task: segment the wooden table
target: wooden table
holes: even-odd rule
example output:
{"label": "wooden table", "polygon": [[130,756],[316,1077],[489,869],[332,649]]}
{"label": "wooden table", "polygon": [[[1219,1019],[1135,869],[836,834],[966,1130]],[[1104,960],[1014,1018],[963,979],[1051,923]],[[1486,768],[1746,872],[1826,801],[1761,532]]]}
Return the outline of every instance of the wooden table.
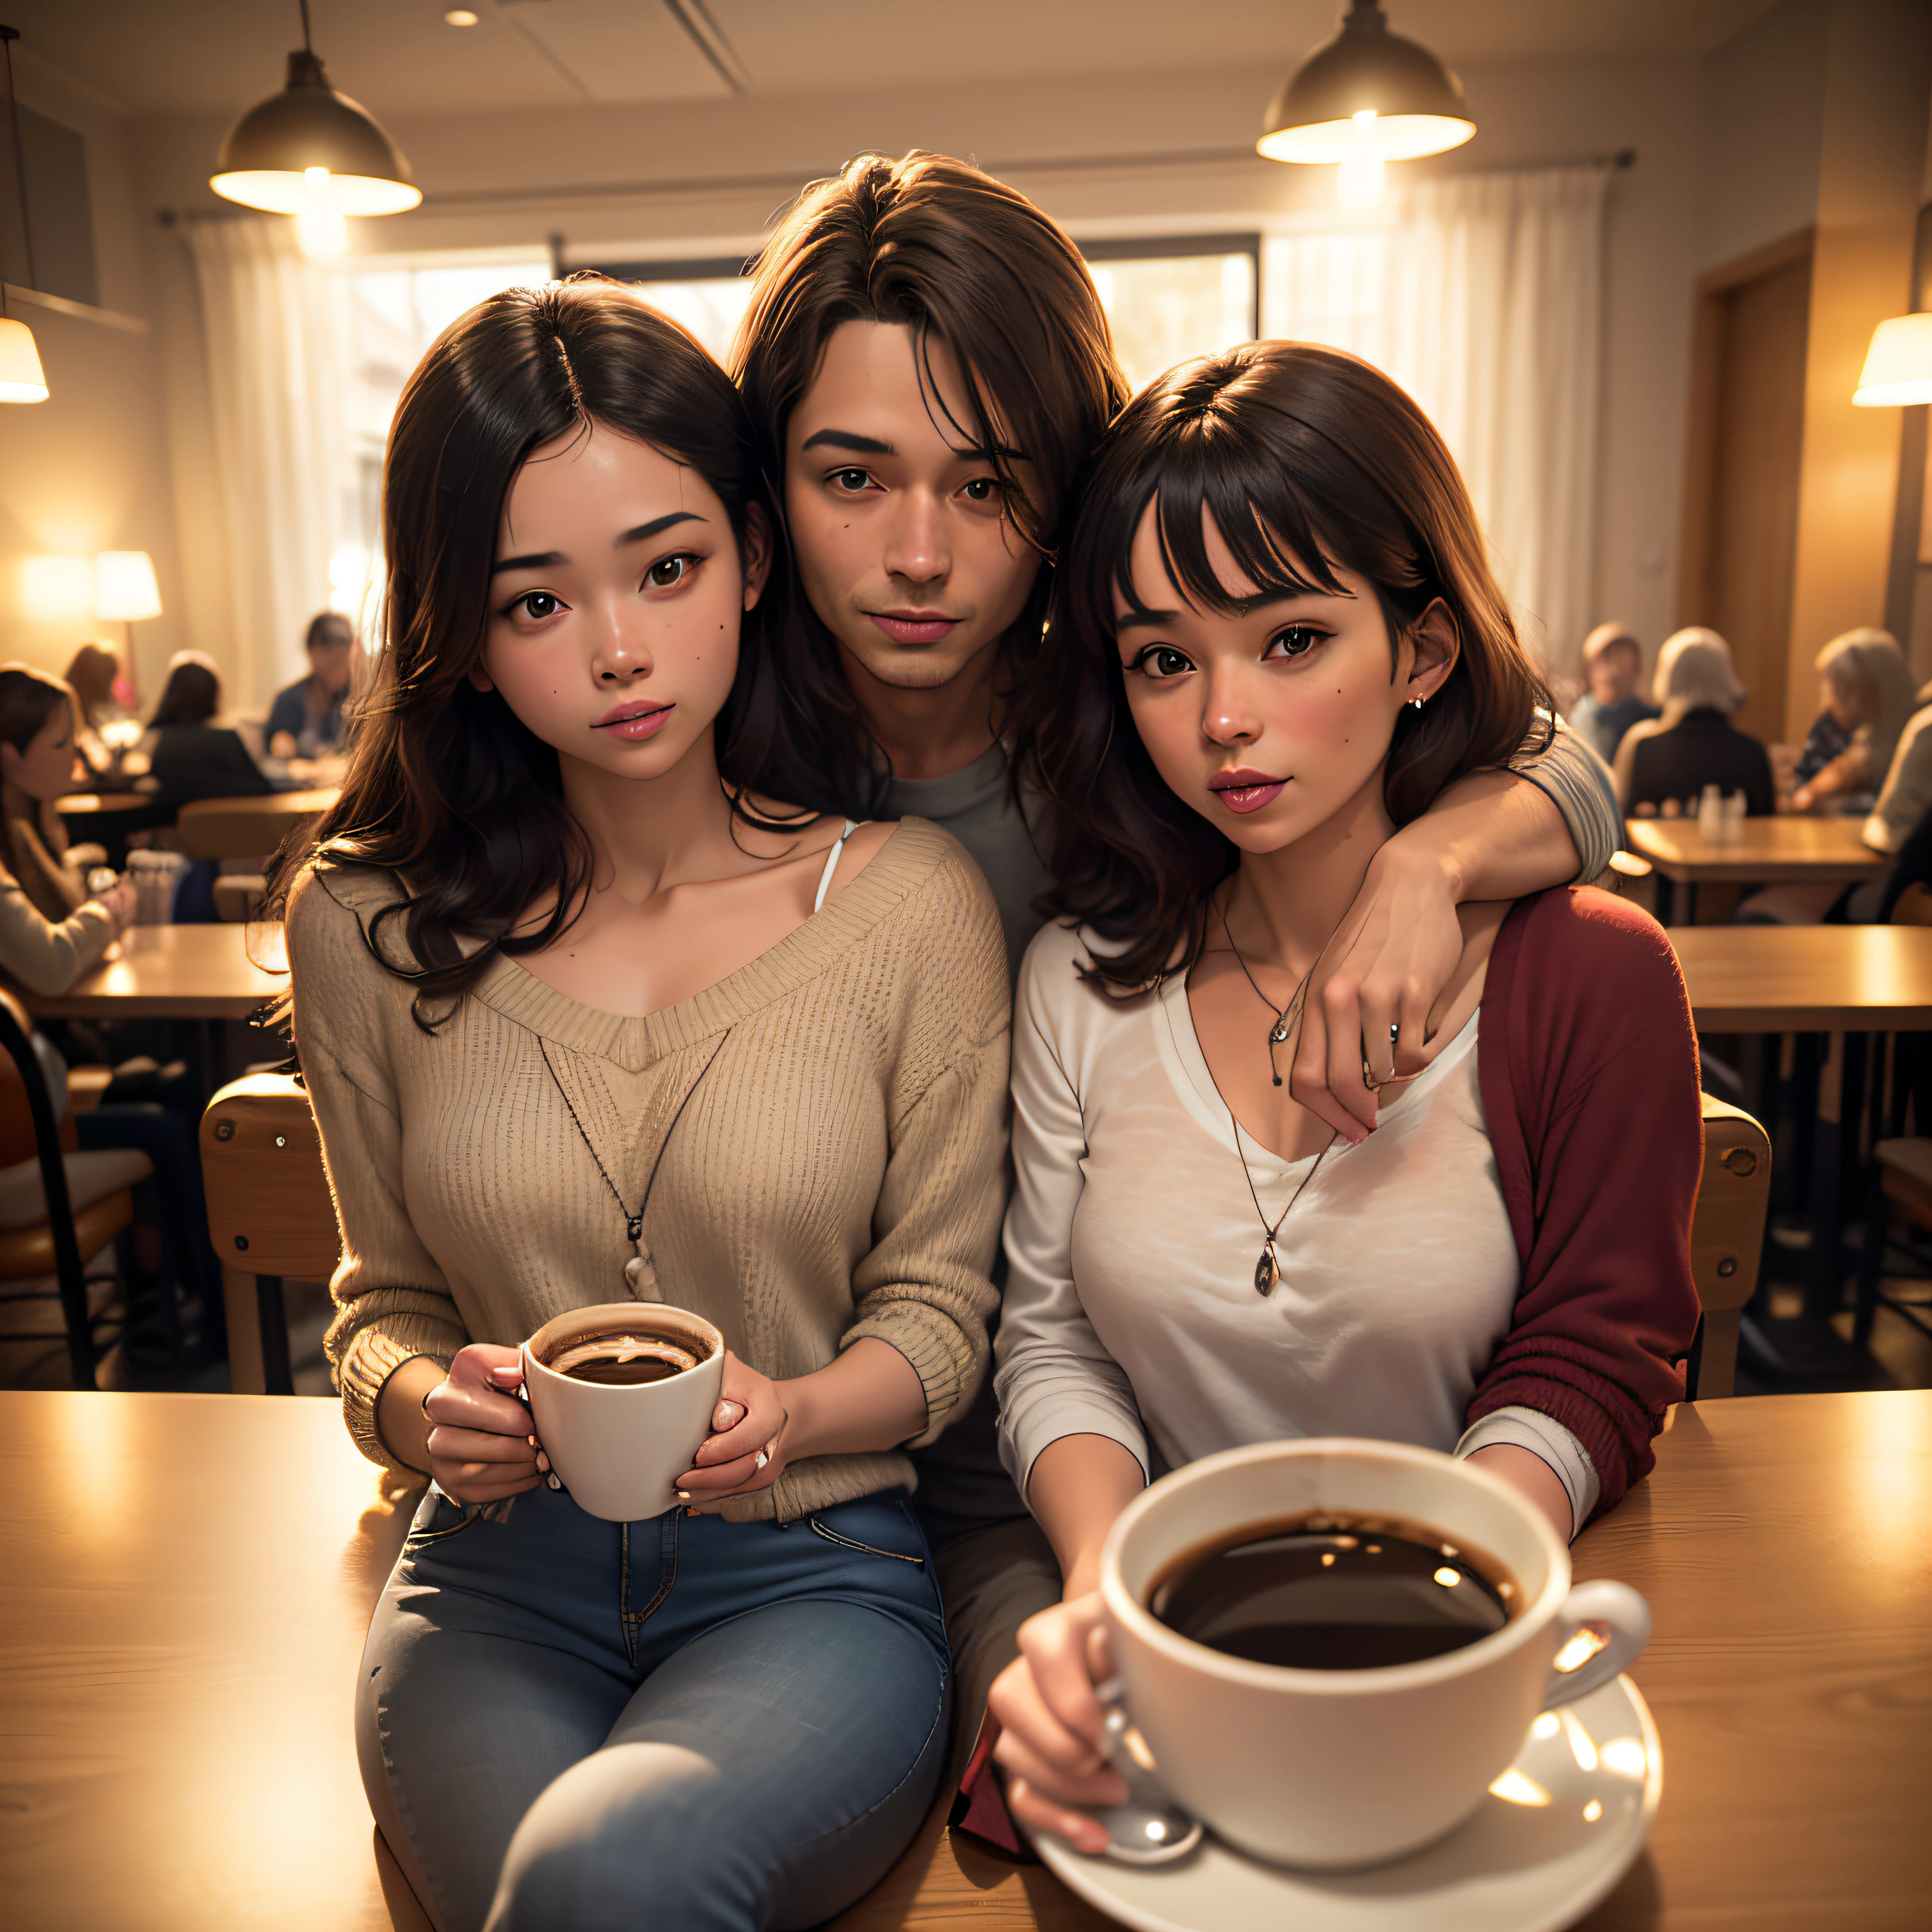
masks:
{"label": "wooden table", "polygon": [[1859,1156],[1859,1121],[1870,1101],[1874,1143],[1886,1131],[1878,1113],[1884,1080],[1869,1078],[1873,1036],[1932,1030],[1932,928],[1880,926],[1675,927],[1669,934],[1687,982],[1694,1022],[1701,1034],[1828,1035],[1820,1078],[1820,1102],[1812,1144],[1810,1217],[1814,1238],[1805,1261],[1805,1313],[1793,1320],[1773,1322],[1762,1303],[1746,1319],[1748,1338],[1759,1359],[1783,1373],[1814,1376],[1846,1372],[1856,1365],[1852,1352],[1829,1325],[1843,1287],[1843,1220],[1869,1186]]}
{"label": "wooden table", "polygon": [[[0,1392],[1,1714],[0,1889],[10,1932],[116,1926],[135,1932],[376,1932],[392,1922],[352,1746],[350,1691],[367,1621],[405,1530],[410,1501],[388,1497],[348,1440],[333,1402],[285,1398]],[[1663,1807],[1644,1857],[1587,1924],[1592,1932],[1885,1932],[1932,1923],[1932,1391],[1716,1401],[1676,1411],[1652,1478],[1577,1545],[1579,1576],[1620,1576],[1649,1598],[1656,1634],[1633,1674],[1656,1713],[1666,1758]],[[1097,1932],[1105,1922],[1040,1868],[1015,1868],[942,1832],[935,1821],[880,1888],[836,1922],[839,1932]],[[424,1923],[398,1893],[394,1924],[416,1932]]]}
{"label": "wooden table", "polygon": [[151,795],[134,792],[116,793],[81,793],[62,796],[56,802],[56,812],[64,819],[152,808],[155,801]]}
{"label": "wooden table", "polygon": [[104,960],[64,994],[50,996],[23,992],[20,995],[34,1016],[46,1018],[246,1019],[266,1002],[286,991],[288,982],[285,965],[280,928],[224,923],[130,927]]}
{"label": "wooden table", "polygon": [[1696,1025],[1703,1033],[1740,1033],[1932,1030],[1932,928],[1870,926],[1675,927],[1669,934],[1686,981]]}
{"label": "wooden table", "polygon": [[1734,840],[1711,842],[1700,836],[1694,818],[1627,820],[1626,836],[1630,848],[1649,860],[1658,876],[1657,915],[1662,924],[1674,926],[1675,886],[1687,886],[1687,924],[1695,925],[1699,884],[1856,883],[1876,876],[1891,862],[1862,844],[1861,818],[1792,816],[1748,818],[1736,828],[1740,836]]}

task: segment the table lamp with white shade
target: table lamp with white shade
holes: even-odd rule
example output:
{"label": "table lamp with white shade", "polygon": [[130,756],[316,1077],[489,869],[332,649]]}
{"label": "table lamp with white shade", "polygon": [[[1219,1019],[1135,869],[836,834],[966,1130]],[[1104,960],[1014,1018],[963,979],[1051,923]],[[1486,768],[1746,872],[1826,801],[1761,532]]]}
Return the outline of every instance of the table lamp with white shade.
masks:
{"label": "table lamp with white shade", "polygon": [[1861,406],[1906,406],[1932,403],[1932,312],[1920,312],[1890,318],[1880,322],[1874,332],[1852,401]]}
{"label": "table lamp with white shade", "polygon": [[126,633],[123,672],[128,686],[130,706],[136,700],[133,622],[161,616],[162,607],[152,560],[146,552],[132,550],[100,552],[95,559],[95,615],[103,620],[122,622]]}

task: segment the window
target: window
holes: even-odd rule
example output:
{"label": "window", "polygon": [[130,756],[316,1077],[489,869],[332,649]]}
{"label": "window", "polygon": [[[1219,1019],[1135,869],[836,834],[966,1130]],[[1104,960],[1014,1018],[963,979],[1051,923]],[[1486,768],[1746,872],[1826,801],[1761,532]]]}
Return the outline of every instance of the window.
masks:
{"label": "window", "polygon": [[386,268],[346,266],[332,278],[334,321],[340,362],[349,468],[338,480],[346,497],[340,527],[356,534],[336,547],[329,560],[330,607],[351,616],[364,637],[374,634],[369,618],[382,581],[380,495],[382,464],[390,426],[405,382],[430,346],[446,327],[476,304],[506,288],[540,285],[550,279],[548,257],[533,256],[525,259]]}
{"label": "window", "polygon": [[598,263],[593,266],[601,272],[633,286],[641,298],[686,328],[721,364],[724,362],[749,302],[752,285],[743,257],[722,257],[694,260]]}
{"label": "window", "polygon": [[1252,234],[1080,242],[1107,316],[1119,358],[1135,391],[1182,361],[1252,340],[1256,334],[1260,238]]}

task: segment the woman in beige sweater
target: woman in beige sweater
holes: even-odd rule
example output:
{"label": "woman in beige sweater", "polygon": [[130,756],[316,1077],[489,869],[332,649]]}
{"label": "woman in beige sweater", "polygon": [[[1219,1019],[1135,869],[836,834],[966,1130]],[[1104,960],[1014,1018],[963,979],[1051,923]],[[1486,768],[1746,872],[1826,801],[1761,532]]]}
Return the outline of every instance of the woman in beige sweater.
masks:
{"label": "woman in beige sweater", "polygon": [[[343,799],[286,896],[295,1028],[344,1235],[330,1342],[350,1430],[366,1452],[435,1478],[372,1626],[360,1681],[358,1733],[372,1806],[425,1904],[443,1926],[801,1926],[826,1918],[877,1880],[914,1832],[937,1786],[946,1737],[947,1653],[904,1451],[934,1436],[983,1373],[1000,1195],[1008,1002],[1000,925],[983,882],[952,840],[918,820],[860,828],[762,798],[758,778],[785,724],[754,616],[777,530],[733,390],[689,338],[611,284],[582,282],[496,296],[452,326],[411,380],[392,430],[386,486],[388,638]],[[560,1310],[631,1297],[694,1308],[722,1329],[730,1352],[714,1430],[661,1515],[623,1526],[592,1518],[558,1486],[516,1396],[518,1342]]]}

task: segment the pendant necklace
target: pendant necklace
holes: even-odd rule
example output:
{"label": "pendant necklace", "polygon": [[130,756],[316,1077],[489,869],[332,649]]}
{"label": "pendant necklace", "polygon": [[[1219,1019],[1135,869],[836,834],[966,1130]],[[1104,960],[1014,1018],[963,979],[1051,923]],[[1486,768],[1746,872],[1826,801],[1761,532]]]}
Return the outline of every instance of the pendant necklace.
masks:
{"label": "pendant necklace", "polygon": [[1286,1006],[1278,1009],[1261,989],[1233,940],[1223,904],[1216,908],[1231,952],[1256,996],[1274,1017],[1268,1036],[1273,1084],[1278,1088],[1283,1084],[1276,1061],[1276,1049],[1289,1039],[1298,1022],[1313,968],[1302,979]]}
{"label": "pendant necklace", "polygon": [[[1231,1106],[1227,1107],[1237,1154],[1265,1238],[1252,1276],[1255,1292],[1264,1299],[1271,1297],[1282,1279],[1276,1240],[1281,1227],[1316,1174],[1339,1135],[1334,1131],[1280,1216],[1270,1224],[1262,1206],[1241,1142],[1241,1129]],[[1268,1035],[1270,1066],[1276,1087],[1282,1084],[1275,1061],[1276,1050],[1290,1036],[1299,1014],[1312,970],[1304,976],[1287,1006],[1277,1009],[1261,990],[1234,941],[1223,906],[1218,910],[1229,948],[1257,996],[1276,1017]]]}
{"label": "pendant necklace", "polygon": [[625,1220],[626,1238],[638,1250],[638,1257],[626,1264],[624,1275],[627,1286],[634,1298],[639,1292],[640,1275],[654,1282],[654,1270],[651,1269],[643,1244],[644,1222],[651,1194],[670,1138],[686,1108],[729,1036],[729,1029],[721,1036],[678,1105],[659,1145],[635,1214],[632,1213],[602,1161],[550,1057],[549,1042],[538,1041],[548,1072],[606,1187]]}

